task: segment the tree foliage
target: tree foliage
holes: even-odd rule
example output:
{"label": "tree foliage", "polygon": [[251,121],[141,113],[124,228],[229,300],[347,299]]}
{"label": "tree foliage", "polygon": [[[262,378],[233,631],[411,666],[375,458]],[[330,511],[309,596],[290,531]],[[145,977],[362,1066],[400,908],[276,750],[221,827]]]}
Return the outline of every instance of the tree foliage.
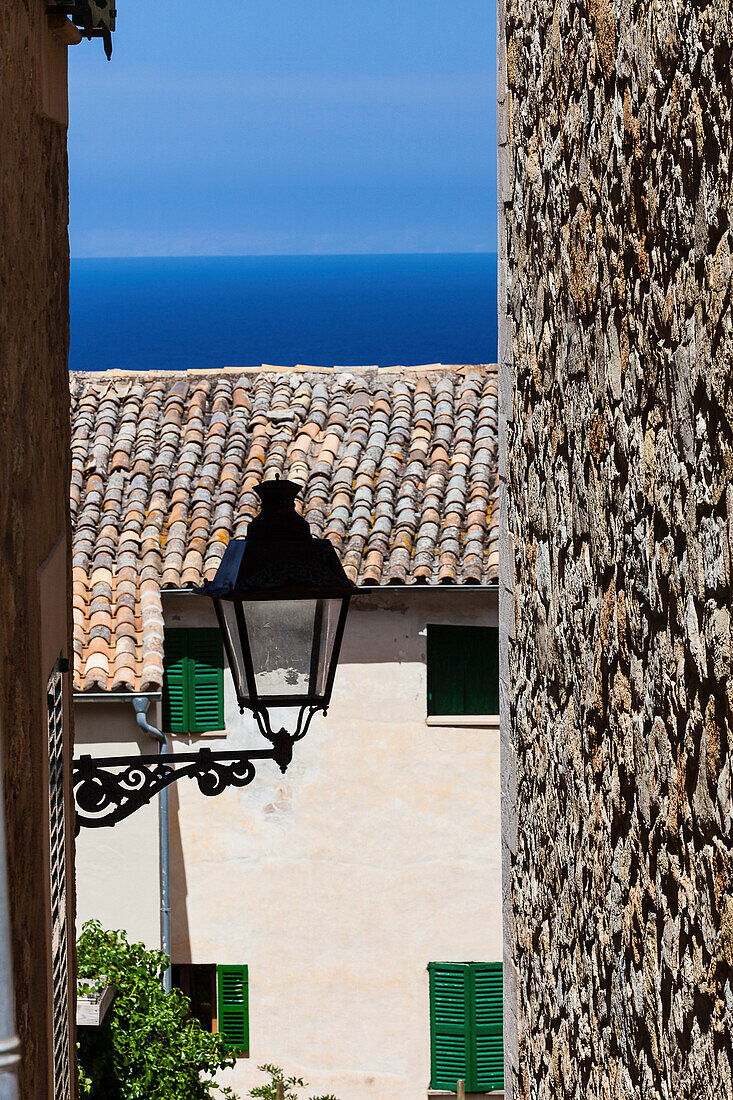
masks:
{"label": "tree foliage", "polygon": [[[277,1083],[282,1082],[284,1086],[283,1100],[299,1100],[299,1095],[296,1089],[308,1088],[307,1082],[300,1078],[294,1077],[285,1078],[283,1070],[279,1067],[271,1064],[265,1064],[257,1067],[259,1071],[265,1073],[270,1077],[270,1081],[265,1084],[255,1087],[249,1092],[249,1096],[261,1100],[277,1100]],[[311,1100],[338,1100],[331,1094],[318,1097],[312,1097]]]}
{"label": "tree foliage", "polygon": [[217,1086],[214,1076],[217,1070],[234,1065],[234,1060],[220,1036],[205,1031],[197,1020],[190,1016],[190,1001],[179,989],[167,994],[163,987],[163,975],[169,964],[169,958],[162,952],[148,950],[141,944],[131,944],[123,931],[105,931],[96,920],[85,923],[77,947],[79,980],[103,978],[117,990],[101,1028],[80,1028],[78,1045],[80,1096],[93,1100],[208,1100],[216,1096],[236,1099],[230,1089]]}

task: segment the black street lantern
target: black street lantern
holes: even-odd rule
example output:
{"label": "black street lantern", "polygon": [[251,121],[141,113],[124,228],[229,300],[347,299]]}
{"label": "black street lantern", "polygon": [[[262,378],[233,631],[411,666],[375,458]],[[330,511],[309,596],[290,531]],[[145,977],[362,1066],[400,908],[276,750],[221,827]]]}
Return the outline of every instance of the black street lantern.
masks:
{"label": "black street lantern", "polygon": [[[284,772],[292,756],[292,744],[304,736],[315,712],[328,710],[350,598],[356,587],[348,580],[330,540],[314,538],[306,521],[294,508],[301,487],[292,482],[278,479],[264,482],[255,490],[261,501],[261,511],[250,523],[245,540],[230,540],[213,582],[198,590],[213,599],[241,713],[251,709],[264,736],[274,744],[280,755],[278,761]],[[299,712],[294,732],[272,730],[269,711],[296,707]]]}
{"label": "black street lantern", "polygon": [[[329,540],[313,538],[306,520],[294,508],[300,486],[280,479],[263,483],[256,489],[262,510],[250,523],[245,540],[230,540],[214,580],[195,591],[213,598],[240,710],[250,709],[271,748],[216,752],[204,747],[197,752],[97,759],[87,755],[73,762],[73,783],[77,812],[77,828],[112,826],[129,815],[183,775],[195,779],[202,793],[214,796],[230,786],[245,786],[255,778],[255,761],[274,760],[284,773],[292,758],[293,744],[304,736],[316,711],[326,713],[331,696],[349,603],[356,586],[349,581]],[[298,709],[293,731],[273,727],[270,712],[289,708]]]}

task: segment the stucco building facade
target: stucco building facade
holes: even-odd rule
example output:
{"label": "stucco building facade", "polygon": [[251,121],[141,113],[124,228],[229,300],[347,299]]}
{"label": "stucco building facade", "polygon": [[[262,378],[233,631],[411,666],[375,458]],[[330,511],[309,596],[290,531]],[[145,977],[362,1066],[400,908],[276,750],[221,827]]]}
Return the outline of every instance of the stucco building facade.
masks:
{"label": "stucco building facade", "polygon": [[[455,964],[468,993],[468,964],[478,964],[487,984],[496,978],[500,1018],[501,903],[496,555],[496,371],[488,367],[359,372],[233,371],[147,377],[118,373],[72,380],[77,754],[154,753],[156,745],[135,725],[134,692],[149,696],[148,720],[167,734],[171,752],[262,747],[262,738],[250,717],[239,715],[229,670],[210,656],[217,632],[211,601],[190,589],[214,573],[229,536],[242,537],[256,506],[252,486],[278,473],[303,483],[303,510],[315,532],[331,538],[359,592],[353,599],[328,717],[316,717],[284,777],[272,761],[259,766],[253,784],[206,799],[193,781],[182,780],[169,789],[171,951],[175,981],[192,994],[201,1019],[224,1031],[217,995],[226,976],[237,971],[246,984],[247,1052],[225,1078],[241,1096],[262,1079],[256,1065],[271,1061],[310,1081],[313,1090],[355,1099],[424,1097],[448,1075],[477,1074],[490,1046],[501,1062],[501,1031],[478,1042],[474,1068],[461,1062],[468,1038],[435,1030],[438,977],[431,979],[429,964]],[[78,920],[93,916],[154,946],[160,945],[159,842],[155,802],[109,830],[82,830],[78,843]],[[178,672],[183,651],[188,668],[205,666],[206,692],[182,703]],[[221,698],[211,703],[217,674]]]}
{"label": "stucco building facade", "polygon": [[[244,964],[248,969],[249,1054],[222,1078],[241,1096],[262,1079],[256,1065],[270,1061],[311,1082],[313,1092],[352,1098],[427,1096],[431,1072],[429,962],[444,960],[500,962],[502,955],[498,715],[429,717],[427,677],[427,627],[497,629],[496,592],[446,592],[439,590],[364,593],[353,600],[328,718],[316,718],[284,777],[274,763],[262,764],[252,785],[205,799],[193,781],[181,780],[170,793],[171,917],[173,972],[210,968]],[[93,917],[160,947],[158,806],[152,803],[111,830],[82,831],[78,844],[78,920]],[[77,753],[156,752],[150,741],[139,743],[132,704],[79,699],[76,709]],[[253,720],[240,716],[227,669],[224,681],[224,729],[220,732],[171,738],[174,753],[204,745],[216,750],[263,746]],[[189,594],[162,598],[166,629],[210,630],[216,626],[211,601]]]}
{"label": "stucco building facade", "polygon": [[504,843],[505,847],[505,1041],[508,1089],[513,1097],[651,1100],[670,1096],[711,1100],[732,1096],[733,970],[730,606],[733,335],[731,237],[733,10],[728,3],[637,4],[596,0],[586,6],[510,0],[499,5],[500,280],[501,433],[506,513],[502,554]]}

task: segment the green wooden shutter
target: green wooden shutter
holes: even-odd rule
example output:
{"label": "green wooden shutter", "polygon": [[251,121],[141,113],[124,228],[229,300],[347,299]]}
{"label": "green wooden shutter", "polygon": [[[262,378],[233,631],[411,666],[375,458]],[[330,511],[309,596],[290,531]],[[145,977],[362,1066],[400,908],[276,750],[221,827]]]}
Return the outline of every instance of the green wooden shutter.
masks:
{"label": "green wooden shutter", "polygon": [[164,647],[163,727],[166,732],[188,732],[189,710],[187,640],[188,632],[184,630],[165,631]]}
{"label": "green wooden shutter", "polygon": [[428,715],[448,715],[497,714],[499,710],[498,629],[490,627],[474,627],[427,625],[427,657]]}
{"label": "green wooden shutter", "polygon": [[216,629],[174,629],[165,632],[163,715],[164,727],[168,733],[201,733],[224,728],[223,684],[223,648],[220,632]]}
{"label": "green wooden shutter", "polygon": [[430,982],[431,1042],[431,1088],[455,1091],[458,1079],[466,1080],[467,1090],[471,1063],[470,1036],[469,968],[466,964],[432,963],[428,966]]}
{"label": "green wooden shutter", "polygon": [[188,632],[188,655],[189,732],[199,733],[224,729],[223,696],[223,651],[221,635],[218,629],[196,629]]}
{"label": "green wooden shutter", "polygon": [[248,967],[244,965],[218,965],[217,972],[218,1029],[228,1047],[233,1050],[249,1051]]}
{"label": "green wooden shutter", "polygon": [[472,1011],[472,1031],[471,1042],[473,1061],[471,1080],[473,1091],[488,1091],[504,1089],[503,1012],[503,972],[502,963],[470,964],[470,976]]}
{"label": "green wooden shutter", "polygon": [[498,628],[486,627],[466,627],[465,647],[462,655],[463,674],[464,710],[465,715],[477,714],[490,715],[499,714],[498,637]]}
{"label": "green wooden shutter", "polygon": [[455,1091],[458,1080],[464,1080],[467,1092],[485,1092],[503,1089],[504,1072],[503,1059],[503,991],[501,963],[432,963],[428,966],[430,977],[431,1036],[431,1088]]}
{"label": "green wooden shutter", "polygon": [[427,625],[427,667],[428,715],[450,715],[463,713],[463,696],[460,672],[460,644],[461,640],[460,631],[455,628]]}

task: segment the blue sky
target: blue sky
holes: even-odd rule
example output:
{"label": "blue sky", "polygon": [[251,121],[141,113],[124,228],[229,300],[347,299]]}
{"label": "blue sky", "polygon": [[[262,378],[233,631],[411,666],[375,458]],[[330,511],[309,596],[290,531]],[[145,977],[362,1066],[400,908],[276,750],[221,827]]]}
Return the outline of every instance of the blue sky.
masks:
{"label": "blue sky", "polygon": [[108,64],[99,41],[72,48],[69,55],[71,230],[72,256],[209,255],[495,251],[496,234],[495,71],[495,0],[240,0],[222,5],[180,0],[119,0],[113,59]]}

